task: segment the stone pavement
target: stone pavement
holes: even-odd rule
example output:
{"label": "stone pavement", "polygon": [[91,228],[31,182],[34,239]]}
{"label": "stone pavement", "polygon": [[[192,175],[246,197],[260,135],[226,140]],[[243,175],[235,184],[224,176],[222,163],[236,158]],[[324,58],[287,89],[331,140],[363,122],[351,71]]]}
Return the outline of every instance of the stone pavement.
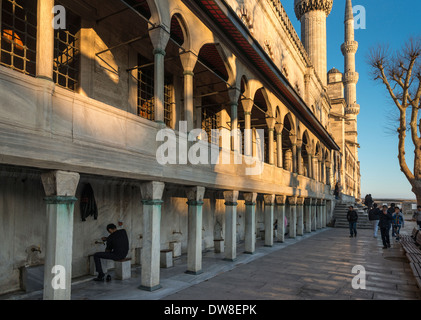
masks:
{"label": "stone pavement", "polygon": [[[392,248],[383,251],[380,237],[373,238],[371,230],[359,230],[358,238],[349,238],[348,229],[327,228],[293,239],[286,239],[286,243],[276,243],[272,248],[264,247],[262,241],[258,240],[256,253],[252,255],[243,254],[241,244],[238,249],[238,259],[234,262],[223,261],[223,254],[208,252],[203,255],[203,274],[196,276],[185,274],[186,266],[186,257],[176,260],[173,268],[161,269],[161,289],[153,292],[146,292],[138,289],[140,282],[140,268],[133,268],[132,279],[121,281],[117,280],[101,283],[90,281],[92,277],[79,280],[72,285],[72,300],[157,300],[161,299],[174,300],[286,300],[327,299],[345,300],[356,299],[402,299],[413,300],[421,298],[421,290],[417,287],[408,262],[399,243],[393,241]],[[355,265],[364,266],[366,273],[366,289],[352,289],[352,279],[358,274],[351,271]],[[11,295],[0,298],[35,300],[42,299],[42,293],[39,292],[27,295]],[[415,223],[408,222],[403,232],[410,234]]]}

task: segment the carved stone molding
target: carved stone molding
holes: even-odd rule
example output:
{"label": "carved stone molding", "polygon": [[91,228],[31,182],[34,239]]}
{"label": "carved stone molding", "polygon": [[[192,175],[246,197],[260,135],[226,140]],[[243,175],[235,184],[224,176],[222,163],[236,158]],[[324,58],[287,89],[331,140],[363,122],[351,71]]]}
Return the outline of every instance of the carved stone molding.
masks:
{"label": "carved stone molding", "polygon": [[341,45],[341,50],[343,54],[344,55],[349,53],[353,53],[354,54],[357,52],[358,48],[358,42],[356,41],[347,41]]}
{"label": "carved stone molding", "polygon": [[305,14],[311,11],[320,10],[325,11],[327,17],[329,15],[332,9],[333,4],[333,0],[295,0],[294,7],[295,13],[296,15],[298,20],[301,20],[301,17]]}

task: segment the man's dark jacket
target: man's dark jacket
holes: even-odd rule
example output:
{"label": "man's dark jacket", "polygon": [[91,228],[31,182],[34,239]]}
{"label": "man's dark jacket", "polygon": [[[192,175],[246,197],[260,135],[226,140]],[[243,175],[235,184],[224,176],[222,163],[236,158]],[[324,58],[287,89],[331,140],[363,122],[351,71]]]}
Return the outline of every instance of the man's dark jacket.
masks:
{"label": "man's dark jacket", "polygon": [[349,210],[347,214],[347,218],[348,222],[357,222],[358,220],[358,215],[356,211],[354,210]]}
{"label": "man's dark jacket", "polygon": [[371,209],[369,212],[369,220],[371,221],[375,220],[379,220],[379,215],[381,214],[381,210],[380,209],[376,207],[376,208]]}
{"label": "man's dark jacket", "polygon": [[114,232],[108,236],[107,241],[106,251],[111,252],[115,254],[117,260],[125,259],[127,255],[129,250],[129,243],[126,231],[123,229],[119,229]]}
{"label": "man's dark jacket", "polygon": [[388,212],[385,215],[382,210],[379,215],[379,226],[380,228],[384,228],[386,229],[390,228],[391,224],[393,217],[392,219],[392,214]]}

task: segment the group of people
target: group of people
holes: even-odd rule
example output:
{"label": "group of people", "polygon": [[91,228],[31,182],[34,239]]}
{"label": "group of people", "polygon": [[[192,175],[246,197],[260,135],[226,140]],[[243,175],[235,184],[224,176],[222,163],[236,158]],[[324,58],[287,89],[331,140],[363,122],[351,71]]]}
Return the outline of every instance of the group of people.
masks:
{"label": "group of people", "polygon": [[404,226],[405,222],[403,214],[400,208],[393,203],[389,206],[383,204],[382,209],[378,208],[376,203],[373,203],[372,207],[373,208],[369,207],[369,220],[373,223],[374,232],[373,236],[377,238],[378,229],[380,229],[383,245],[383,249],[390,248],[390,229],[392,229],[392,237],[395,237],[397,242],[400,237],[400,231]]}
{"label": "group of people", "polygon": [[[396,241],[399,241],[400,237],[400,230],[404,227],[405,223],[404,216],[401,209],[393,203],[388,207],[387,205],[383,205],[381,209],[377,207],[377,204],[370,202],[371,195],[368,195],[366,204],[368,205],[369,213],[369,219],[372,223],[374,231],[373,237],[377,239],[378,230],[380,229],[381,236],[384,249],[390,248],[390,231],[392,228],[392,237],[395,237]],[[350,237],[357,237],[357,227],[358,215],[352,206],[350,206],[347,215],[347,219],[349,223]],[[421,205],[418,205],[417,209],[412,218],[416,220],[419,227],[421,230]]]}

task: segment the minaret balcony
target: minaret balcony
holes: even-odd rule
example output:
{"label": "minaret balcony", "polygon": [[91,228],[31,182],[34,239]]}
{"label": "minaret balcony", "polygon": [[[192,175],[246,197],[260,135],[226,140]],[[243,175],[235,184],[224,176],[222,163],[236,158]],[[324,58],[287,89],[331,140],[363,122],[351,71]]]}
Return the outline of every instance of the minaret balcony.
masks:
{"label": "minaret balcony", "polygon": [[327,17],[329,15],[332,9],[333,4],[333,0],[295,0],[294,5],[295,13],[298,20],[301,20],[301,17],[307,13],[311,11],[313,11],[320,10],[325,12]]}
{"label": "minaret balcony", "polygon": [[360,110],[360,105],[355,103],[348,105],[345,109],[345,114],[348,116],[353,115],[355,116],[359,114]]}
{"label": "minaret balcony", "polygon": [[343,81],[345,84],[350,83],[358,83],[359,77],[359,73],[357,72],[347,72],[345,73],[344,74]]}
{"label": "minaret balcony", "polygon": [[341,46],[341,50],[343,54],[344,55],[352,53],[354,54],[357,52],[358,48],[358,42],[356,41],[345,41]]}

